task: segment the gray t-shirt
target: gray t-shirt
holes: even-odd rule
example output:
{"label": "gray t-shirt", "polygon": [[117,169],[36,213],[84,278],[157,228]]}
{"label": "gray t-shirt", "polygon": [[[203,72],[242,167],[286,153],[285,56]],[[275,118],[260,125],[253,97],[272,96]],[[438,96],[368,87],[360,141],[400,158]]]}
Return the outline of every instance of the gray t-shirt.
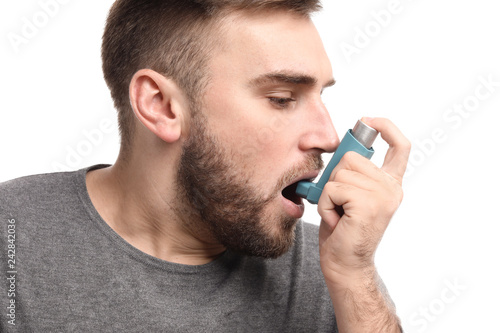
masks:
{"label": "gray t-shirt", "polygon": [[74,172],[56,173],[25,177],[0,184],[0,268],[5,277],[0,285],[0,332],[262,332],[337,332],[333,308],[319,265],[317,226],[300,222],[297,226],[296,243],[288,253],[275,260],[244,256],[228,251],[216,260],[205,265],[191,266],[167,262],[148,255],[133,247],[110,228],[93,207],[86,188],[85,177],[87,171],[104,166],[100,165]]}

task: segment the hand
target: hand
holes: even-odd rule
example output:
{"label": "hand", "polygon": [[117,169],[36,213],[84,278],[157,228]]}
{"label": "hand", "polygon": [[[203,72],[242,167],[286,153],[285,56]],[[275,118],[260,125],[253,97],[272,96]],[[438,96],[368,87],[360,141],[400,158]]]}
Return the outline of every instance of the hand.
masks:
{"label": "hand", "polygon": [[405,171],[410,151],[410,143],[393,123],[386,119],[380,118],[364,118],[363,121],[380,132],[381,136],[389,145],[383,165],[380,169],[367,159],[356,153],[352,152],[346,153],[331,174],[330,180],[325,186],[318,204],[318,211],[322,219],[321,222],[319,236],[321,267],[327,283],[335,285],[343,283],[357,277],[362,278],[366,273],[374,271],[374,255],[377,247],[393,215],[403,199],[402,180]]}

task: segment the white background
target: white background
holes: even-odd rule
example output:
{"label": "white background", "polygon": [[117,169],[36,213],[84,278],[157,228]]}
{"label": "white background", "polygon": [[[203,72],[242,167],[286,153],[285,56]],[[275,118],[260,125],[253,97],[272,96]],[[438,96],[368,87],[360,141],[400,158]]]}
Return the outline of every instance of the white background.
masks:
{"label": "white background", "polygon": [[[426,0],[360,0],[356,1],[326,1],[324,11],[314,17],[331,59],[337,85],[326,92],[324,98],[340,137],[361,116],[382,116],[392,119],[413,143],[410,171],[405,180],[405,200],[393,220],[378,250],[377,266],[396,304],[406,332],[498,332],[499,290],[500,220],[495,210],[498,206],[498,132],[500,104],[500,50],[498,8],[493,0],[434,1]],[[100,40],[110,0],[94,2],[70,0],[44,11],[40,1],[26,0],[0,3],[0,182],[28,174],[77,169],[96,163],[114,163],[119,144],[114,111],[100,69]],[[386,147],[381,139],[377,141],[373,161],[381,166]],[[306,220],[319,223],[313,206],[307,206]],[[454,106],[464,109],[463,116],[453,112]],[[37,30],[27,28],[28,22],[39,24]],[[25,38],[19,46],[12,42],[12,38]],[[495,82],[490,87],[481,82],[481,78]],[[84,133],[93,134],[93,143]]]}

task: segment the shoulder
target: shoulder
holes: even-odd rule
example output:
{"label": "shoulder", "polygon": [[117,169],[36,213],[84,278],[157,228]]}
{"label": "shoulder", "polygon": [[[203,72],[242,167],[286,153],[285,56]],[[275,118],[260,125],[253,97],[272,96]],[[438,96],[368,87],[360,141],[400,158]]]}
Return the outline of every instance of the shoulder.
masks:
{"label": "shoulder", "polygon": [[71,198],[77,191],[77,186],[85,185],[84,176],[86,169],[82,169],[77,171],[50,173],[26,176],[0,183],[0,205],[2,209],[15,211],[20,210],[26,210],[31,208],[43,206],[47,207],[57,205],[58,202],[62,202]]}
{"label": "shoulder", "polygon": [[0,183],[0,197],[3,199],[17,197],[15,196],[27,197],[34,195],[40,192],[49,192],[55,188],[59,188],[63,185],[67,184],[68,180],[73,176],[75,172],[61,172],[57,173],[52,173],[32,175],[19,178]]}
{"label": "shoulder", "polygon": [[18,193],[34,187],[45,187],[60,184],[63,179],[74,172],[59,172],[57,173],[50,173],[31,175],[18,178],[7,181],[0,183],[0,193],[5,195],[14,192]]}

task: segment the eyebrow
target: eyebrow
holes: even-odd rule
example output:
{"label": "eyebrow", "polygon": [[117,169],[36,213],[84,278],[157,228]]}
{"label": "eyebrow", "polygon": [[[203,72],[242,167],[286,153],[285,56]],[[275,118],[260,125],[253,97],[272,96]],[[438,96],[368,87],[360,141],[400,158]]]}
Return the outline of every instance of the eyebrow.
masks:
{"label": "eyebrow", "polygon": [[[250,86],[254,87],[256,86],[260,86],[271,83],[280,83],[297,85],[301,85],[312,86],[316,85],[318,81],[315,77],[308,75],[296,73],[288,72],[274,72],[261,75],[255,78],[250,81]],[[334,85],[336,81],[332,77],[322,88],[330,87]]]}

